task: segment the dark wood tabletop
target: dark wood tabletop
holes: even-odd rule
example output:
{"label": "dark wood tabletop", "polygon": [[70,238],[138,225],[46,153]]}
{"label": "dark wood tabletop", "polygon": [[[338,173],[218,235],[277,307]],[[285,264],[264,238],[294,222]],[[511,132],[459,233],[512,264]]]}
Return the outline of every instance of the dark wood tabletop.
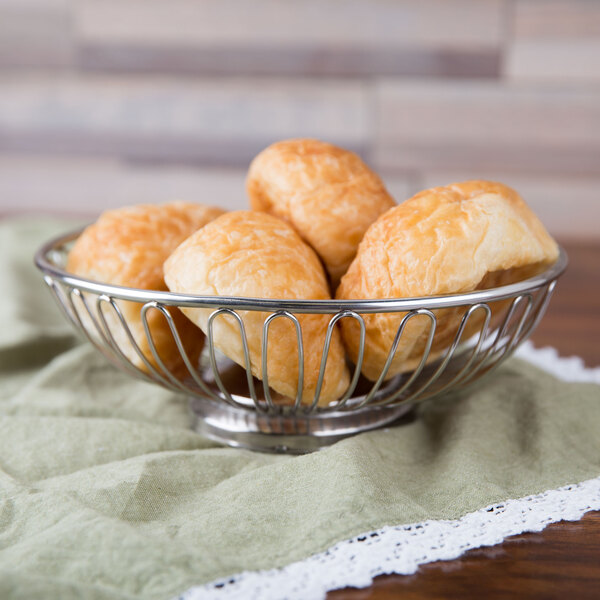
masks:
{"label": "dark wood tabletop", "polygon": [[[328,594],[328,600],[389,600],[393,598],[412,600],[425,598],[464,599],[487,599],[500,598],[539,599],[563,598],[584,599],[600,599],[600,512],[589,512],[579,522],[562,522],[551,525],[539,533],[531,533],[510,537],[500,545],[469,551],[458,559],[424,565],[412,576],[383,576],[376,578],[371,588],[337,590]],[[536,346],[553,346],[564,356],[577,355],[583,358],[587,366],[600,366],[600,244],[563,242],[569,256],[569,268],[561,279],[545,316],[532,337]]]}

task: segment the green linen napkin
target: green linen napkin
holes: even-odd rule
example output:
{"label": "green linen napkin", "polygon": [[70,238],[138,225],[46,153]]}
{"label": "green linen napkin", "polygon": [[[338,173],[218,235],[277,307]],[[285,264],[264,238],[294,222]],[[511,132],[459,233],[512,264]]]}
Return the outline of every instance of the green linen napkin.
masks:
{"label": "green linen napkin", "polygon": [[81,344],[63,320],[32,263],[33,252],[43,240],[73,225],[64,221],[22,219],[0,222],[0,559],[0,598],[166,599],[191,587],[238,572],[282,566],[325,549],[340,540],[384,526],[433,519],[452,519],[495,502],[531,494],[600,475],[600,386],[563,383],[523,362],[513,359],[493,375],[464,392],[421,405],[415,420],[390,429],[354,436],[320,452],[300,457],[277,456],[221,447],[191,431],[186,399],[118,372],[87,344]]}

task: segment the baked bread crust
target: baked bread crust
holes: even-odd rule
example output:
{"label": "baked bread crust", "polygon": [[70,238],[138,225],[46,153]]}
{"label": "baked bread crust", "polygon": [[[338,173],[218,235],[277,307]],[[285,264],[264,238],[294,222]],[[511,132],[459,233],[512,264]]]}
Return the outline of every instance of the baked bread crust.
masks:
{"label": "baked bread crust", "polygon": [[[558,258],[558,247],[539,220],[515,191],[500,183],[481,181],[468,181],[423,191],[381,216],[367,231],[359,247],[357,255],[341,282],[336,294],[337,299],[408,298],[466,292],[511,283],[534,275]],[[379,377],[401,320],[406,313],[364,315],[366,326],[365,352],[362,372],[368,379],[375,380]],[[430,325],[428,317],[415,317],[408,322],[387,377],[415,368],[421,359]],[[454,308],[436,311],[438,324],[430,359],[440,355],[450,344],[458,328],[462,311]],[[351,358],[356,362],[359,340],[359,329],[354,320],[347,319],[342,322],[343,339]],[[471,320],[470,327],[462,334],[464,340],[480,327],[482,316]]]}
{"label": "baked bread crust", "polygon": [[[164,264],[165,281],[171,291],[188,294],[286,299],[329,299],[330,295],[324,270],[316,254],[286,222],[265,213],[252,211],[235,211],[221,216],[183,242]],[[298,384],[298,355],[296,331],[293,324],[287,318],[278,318],[271,322],[269,332],[267,366],[270,387],[287,398],[295,398]],[[303,403],[311,403],[314,397],[324,342],[329,319],[328,315],[296,314],[301,326],[304,349]],[[348,387],[349,380],[340,333],[336,326],[333,332],[319,404],[324,405],[340,397]],[[216,347],[239,365],[245,366],[239,323],[230,315],[221,315],[213,321],[213,339]],[[252,374],[262,380],[262,326],[269,313],[254,311],[237,311],[243,321],[248,343]],[[183,313],[204,331],[208,333],[208,318],[214,309],[182,308]]]}
{"label": "baked bread crust", "polygon": [[[99,282],[148,290],[167,290],[162,273],[164,261],[184,239],[224,212],[220,209],[184,202],[173,202],[161,205],[140,205],[111,210],[104,213],[80,235],[68,256],[67,270],[76,275]],[[158,353],[168,369],[178,374],[185,368],[165,318],[158,310],[149,310],[147,314],[149,327]],[[134,302],[118,300],[117,303],[141,352],[153,366],[157,366],[146,337],[140,313],[142,305]],[[199,356],[203,343],[202,333],[195,327],[175,308],[168,308],[190,357],[195,360]],[[104,313],[120,349],[134,364],[144,371],[148,369],[129,341],[112,309],[105,308]],[[79,312],[84,315],[84,325],[90,334],[97,338],[97,333],[84,308]]]}
{"label": "baked bread crust", "polygon": [[381,180],[356,154],[327,143],[312,139],[293,139],[272,144],[256,156],[250,166],[246,183],[251,209],[267,212],[287,221],[297,230],[301,237],[313,247],[322,260],[330,276],[334,290],[354,257],[360,242],[367,228],[383,213],[395,205]]}

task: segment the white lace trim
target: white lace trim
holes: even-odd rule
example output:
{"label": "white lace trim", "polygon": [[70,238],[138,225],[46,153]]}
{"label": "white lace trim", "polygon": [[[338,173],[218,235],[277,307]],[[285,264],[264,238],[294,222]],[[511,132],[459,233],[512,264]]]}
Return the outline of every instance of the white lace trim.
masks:
{"label": "white lace trim", "polygon": [[[345,587],[365,587],[370,585],[374,577],[385,574],[413,574],[421,564],[456,558],[468,550],[500,543],[507,537],[525,532],[540,531],[551,523],[563,520],[578,520],[589,510],[600,510],[600,477],[519,499],[511,499],[468,514],[456,520],[434,520],[392,527],[387,527],[339,542],[328,550],[282,568],[262,571],[244,572],[222,580],[192,588],[180,596],[179,600],[255,600],[299,600],[324,599],[328,591]],[[516,355],[566,381],[600,383],[600,368],[587,369],[580,357],[561,358],[553,348],[535,349],[531,343],[526,343],[518,351]]]}
{"label": "white lace trim", "polygon": [[560,357],[556,349],[549,347],[539,348],[535,348],[531,342],[527,341],[519,347],[515,353],[516,357],[527,361],[553,375],[558,378],[568,382],[586,382],[600,384],[600,367],[590,368],[585,367],[584,361],[579,357],[575,356],[567,357]]}

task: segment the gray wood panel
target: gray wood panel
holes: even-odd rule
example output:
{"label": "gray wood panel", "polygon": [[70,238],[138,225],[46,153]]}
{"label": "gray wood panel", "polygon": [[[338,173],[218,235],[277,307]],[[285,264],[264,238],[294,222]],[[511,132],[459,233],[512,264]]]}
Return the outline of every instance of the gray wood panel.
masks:
{"label": "gray wood panel", "polygon": [[516,0],[514,11],[514,23],[513,30],[516,38],[529,39],[567,38],[574,39],[580,37],[596,37],[600,35],[600,3],[595,0]]}
{"label": "gray wood panel", "polygon": [[0,79],[0,151],[34,152],[39,151],[112,156],[151,161],[235,165],[245,166],[258,151],[270,143],[283,138],[312,136],[322,138],[366,153],[369,131],[368,93],[363,83],[337,81],[229,79],[183,81],[178,79],[149,77],[137,78],[7,76]]}
{"label": "gray wood panel", "polygon": [[338,0],[297,0],[282,2],[275,0],[205,0],[201,3],[194,0],[137,0],[124,3],[117,0],[77,2],[74,18],[80,52],[78,59],[81,68],[95,70],[215,74],[325,75],[368,76],[375,74],[474,77],[493,77],[499,75],[500,51],[505,25],[503,0],[488,0],[484,2],[428,0],[416,3],[405,0],[390,2],[384,0],[345,2]]}
{"label": "gray wood panel", "polygon": [[83,0],[74,7],[79,40],[114,43],[155,43],[178,46],[182,43],[204,45],[276,43],[285,48],[286,44],[315,43],[341,47],[349,43],[378,47],[405,47],[410,44],[418,47],[481,48],[498,47],[502,38],[502,21],[504,4],[502,0],[456,0],[450,3],[443,0],[423,0],[416,2],[409,0],[360,0],[349,2],[342,0],[255,0],[249,3],[245,0],[171,0],[167,2],[160,0]]}
{"label": "gray wood panel", "polygon": [[523,81],[534,81],[576,83],[587,85],[600,83],[600,3],[588,0],[548,0],[542,3],[530,0],[517,0],[513,20],[513,37],[507,47],[504,72],[508,78]]}
{"label": "gray wood panel", "polygon": [[498,83],[464,82],[460,85],[448,82],[425,82],[386,80],[377,85],[375,163],[382,168],[424,170],[432,168],[463,168],[467,167],[525,170],[540,172],[559,170],[569,173],[599,172],[600,168],[600,90],[571,88],[524,86],[505,86]]}
{"label": "gray wood panel", "polygon": [[0,5],[0,69],[35,68],[65,69],[75,64],[75,47],[72,29],[72,7],[69,0],[1,0]]}
{"label": "gray wood panel", "polygon": [[47,156],[24,157],[0,155],[0,212],[39,211],[49,213],[67,213],[93,216],[103,210],[134,204],[158,203],[180,200],[220,206],[229,210],[247,209],[248,204],[245,192],[245,171],[237,169],[211,168],[196,169],[178,166],[154,166],[134,165],[108,160]]}

